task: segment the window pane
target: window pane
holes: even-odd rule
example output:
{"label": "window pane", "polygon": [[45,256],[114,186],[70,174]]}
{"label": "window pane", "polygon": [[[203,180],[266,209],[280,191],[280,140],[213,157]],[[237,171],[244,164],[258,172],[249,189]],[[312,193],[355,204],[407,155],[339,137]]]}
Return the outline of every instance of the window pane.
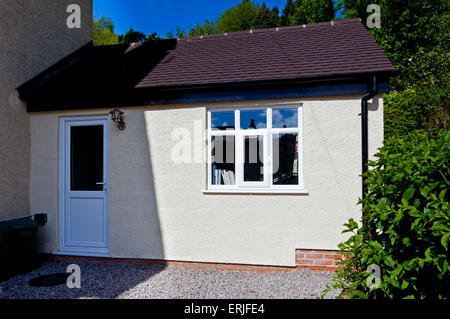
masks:
{"label": "window pane", "polygon": [[234,111],[229,111],[225,112],[211,112],[211,126],[212,130],[231,130],[235,128],[235,115]]}
{"label": "window pane", "polygon": [[263,136],[244,136],[244,181],[249,181],[256,182],[264,180],[263,161],[264,161],[263,156],[264,152],[263,145]]}
{"label": "window pane", "polygon": [[99,191],[103,190],[103,185],[96,185],[97,182],[103,182],[103,126],[100,125],[96,126],[71,126],[71,154],[70,158],[71,178],[71,190],[76,191]]}
{"label": "window pane", "polygon": [[240,114],[240,125],[241,129],[256,129],[265,128],[267,127],[266,122],[267,124],[266,117],[266,110],[260,110],[242,111],[241,109]]}
{"label": "window pane", "polygon": [[212,185],[234,185],[236,180],[235,169],[235,136],[211,136],[212,156],[212,175]]}
{"label": "window pane", "polygon": [[283,184],[288,185],[298,185],[298,134],[273,134],[273,185],[279,185]]}
{"label": "window pane", "polygon": [[294,128],[298,127],[298,109],[273,109],[272,114],[272,127],[275,128]]}

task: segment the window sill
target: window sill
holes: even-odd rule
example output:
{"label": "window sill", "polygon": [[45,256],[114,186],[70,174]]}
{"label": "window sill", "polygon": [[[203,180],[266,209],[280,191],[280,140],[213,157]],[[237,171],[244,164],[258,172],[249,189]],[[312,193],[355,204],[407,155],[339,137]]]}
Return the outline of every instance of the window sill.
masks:
{"label": "window sill", "polygon": [[207,190],[203,190],[203,194],[264,194],[285,195],[309,195],[308,190],[304,189],[211,189]]}

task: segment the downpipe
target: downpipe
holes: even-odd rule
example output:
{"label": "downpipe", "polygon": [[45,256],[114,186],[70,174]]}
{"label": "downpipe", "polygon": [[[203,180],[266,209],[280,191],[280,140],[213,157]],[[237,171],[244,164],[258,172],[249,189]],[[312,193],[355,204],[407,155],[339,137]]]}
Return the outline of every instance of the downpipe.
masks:
{"label": "downpipe", "polygon": [[[368,93],[363,96],[361,103],[361,115],[362,137],[362,199],[364,199],[367,191],[367,187],[365,183],[366,179],[365,174],[368,169],[368,107],[367,102],[375,96],[376,96],[378,92],[377,87],[377,78],[375,74],[372,79],[372,83]],[[364,209],[364,203],[363,206]]]}

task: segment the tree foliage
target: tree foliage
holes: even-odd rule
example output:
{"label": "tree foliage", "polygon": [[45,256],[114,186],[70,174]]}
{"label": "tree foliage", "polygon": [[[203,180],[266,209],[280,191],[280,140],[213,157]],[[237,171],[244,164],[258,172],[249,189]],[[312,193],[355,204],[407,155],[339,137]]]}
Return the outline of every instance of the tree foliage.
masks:
{"label": "tree foliage", "polygon": [[118,37],[119,43],[126,43],[141,42],[145,41],[147,37],[146,36],[144,33],[137,31],[133,30],[133,28],[131,28],[123,35],[119,35]]}
{"label": "tree foliage", "polygon": [[280,26],[289,26],[303,24],[307,24],[330,21],[334,19],[336,11],[334,5],[333,0],[287,0],[286,4],[282,12],[282,15],[280,19]]}
{"label": "tree foliage", "polygon": [[242,31],[254,29],[269,28],[279,26],[279,11],[277,7],[269,8],[264,2],[260,5],[256,4],[250,0],[243,0],[241,3],[224,11],[217,20],[211,20],[205,19],[204,23],[202,24],[197,23],[195,27],[186,32],[183,28],[177,27],[176,33],[170,32],[166,35],[170,38],[177,37],[198,36],[210,34]]}
{"label": "tree foliage", "polygon": [[[386,137],[406,134],[414,129],[436,130],[441,128],[448,129],[450,111],[449,94],[449,75],[450,67],[448,53],[450,49],[449,45],[450,27],[450,2],[446,0],[405,1],[401,0],[377,0],[381,10],[381,27],[370,30],[372,35],[398,71],[398,75],[391,79],[391,92],[385,96],[385,129]],[[370,1],[364,0],[339,0],[338,7],[346,18],[360,17],[364,23],[368,14],[365,10]]]}
{"label": "tree foliage", "polygon": [[[373,2],[372,0],[338,0],[337,2],[336,11],[340,11],[341,15],[346,18],[348,19],[357,18],[363,18],[367,16],[367,6]],[[380,2],[376,1],[377,5]]]}
{"label": "tree foliage", "polygon": [[218,33],[233,32],[238,31],[249,30],[253,28],[253,24],[257,16],[259,11],[259,7],[250,0],[243,0],[242,2],[235,6],[223,12],[218,20],[216,28]]}
{"label": "tree foliage", "polygon": [[294,4],[294,12],[290,19],[290,25],[307,24],[329,21],[333,20],[335,16],[335,9],[334,5],[333,0],[296,0]]}
{"label": "tree foliage", "polygon": [[[369,31],[399,72],[391,80],[391,93],[384,95],[385,141],[366,175],[368,192],[360,204],[364,204],[361,225],[351,219],[345,226],[344,232],[351,233],[350,238],[339,245],[341,253],[345,256],[335,278],[335,287],[346,288],[353,297],[370,298],[449,298],[450,271],[449,264],[450,208],[449,204],[450,174],[450,133],[448,129],[450,111],[449,94],[449,2],[445,0],[406,1],[396,0],[377,0],[381,10],[381,27]],[[345,18],[360,17],[364,24],[368,14],[365,10],[370,1],[340,0],[337,8]],[[374,263],[381,267],[380,285],[367,286],[367,279],[372,276],[367,267]]]}
{"label": "tree foliage", "polygon": [[102,16],[97,19],[94,15],[93,22],[93,30],[92,37],[94,45],[104,45],[117,44],[119,43],[119,39],[118,35],[114,31],[114,24],[111,18],[106,16]]}
{"label": "tree foliage", "polygon": [[[450,131],[440,131],[433,135],[423,131],[415,131],[403,137],[393,137],[386,140],[384,145],[376,155],[376,161],[370,162],[371,169],[366,173],[368,194],[359,204],[364,204],[364,212],[361,225],[352,219],[345,225],[344,233],[351,233],[350,238],[339,245],[340,253],[345,257],[341,262],[341,267],[335,276],[334,288],[344,288],[351,296],[366,298],[450,298],[450,253]],[[379,265],[381,270],[379,285],[369,285],[377,282],[368,277],[373,274],[366,269],[372,264]]]}
{"label": "tree foliage", "polygon": [[198,36],[217,33],[216,32],[216,23],[207,19],[206,18],[203,24],[196,23],[198,24],[195,27],[191,29],[187,35],[188,36]]}
{"label": "tree foliage", "polygon": [[275,7],[271,9],[268,8],[264,2],[263,2],[261,6],[258,9],[258,11],[252,23],[252,29],[256,29],[271,28],[278,26],[279,22],[279,11],[277,7]]}
{"label": "tree foliage", "polygon": [[213,21],[205,20],[204,24],[198,24],[187,32],[179,27],[175,33],[172,32],[168,33],[168,37],[175,37],[197,36],[209,34],[231,32],[286,26],[308,23],[313,23],[333,20],[335,16],[335,10],[333,0],[295,0],[287,0],[286,4],[280,16],[280,12],[278,7],[269,8],[264,1],[259,5],[250,0],[243,0],[239,4],[224,11],[217,20]]}
{"label": "tree foliage", "polygon": [[99,19],[94,16],[93,23],[93,45],[98,45],[129,44],[130,43],[137,42],[152,41],[162,39],[155,33],[146,35],[143,33],[130,28],[126,33],[122,35],[118,35],[114,30],[115,26],[111,18],[106,16],[101,16]]}
{"label": "tree foliage", "polygon": [[280,26],[286,26],[293,25],[293,23],[292,19],[294,15],[295,11],[295,7],[294,2],[293,0],[287,0],[286,4],[282,12],[282,15],[280,19]]}

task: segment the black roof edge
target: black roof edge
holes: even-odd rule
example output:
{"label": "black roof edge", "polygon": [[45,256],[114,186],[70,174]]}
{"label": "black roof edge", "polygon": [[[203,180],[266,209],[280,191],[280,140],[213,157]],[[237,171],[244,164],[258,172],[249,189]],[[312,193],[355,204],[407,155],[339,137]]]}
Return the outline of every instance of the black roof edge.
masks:
{"label": "black roof edge", "polygon": [[[137,87],[132,89],[118,88],[112,87],[108,90],[118,94],[122,91],[127,93],[134,92],[141,96],[147,93],[152,94],[165,94],[192,92],[205,92],[229,90],[257,89],[274,88],[280,88],[284,86],[297,87],[320,85],[326,83],[335,83],[341,81],[364,83],[369,83],[373,75],[376,75],[385,81],[388,81],[390,76],[394,75],[398,71],[377,71],[375,72],[368,72],[351,74],[323,76],[319,77],[303,78],[277,79],[250,80],[197,84],[166,86],[144,87]],[[60,75],[69,69],[73,65],[87,57],[92,46],[92,43],[88,43],[73,53],[25,83],[18,88],[20,98],[27,103],[36,104],[35,97],[39,100],[42,98],[36,93],[45,87],[47,81]],[[84,93],[90,95],[89,88],[85,88],[88,92]],[[43,104],[45,101],[39,101],[38,104]],[[96,88],[91,89],[96,90]]]}
{"label": "black roof edge", "polygon": [[365,94],[370,87],[372,77],[377,74],[378,80],[378,86],[380,94],[389,92],[389,78],[392,72],[373,72],[361,74],[336,77],[326,77],[306,79],[258,81],[219,83],[205,85],[187,86],[130,88],[116,89],[89,89],[74,96],[68,91],[62,91],[54,92],[50,95],[38,96],[27,101],[27,112],[33,112],[99,108],[112,107],[127,107],[152,105],[195,103],[192,99],[204,102],[211,97],[215,101],[232,101],[226,98],[232,96],[238,99],[251,99],[256,95],[260,99],[286,98],[301,97],[301,92],[308,92],[309,96],[324,96]]}
{"label": "black roof edge", "polygon": [[87,57],[91,50],[94,42],[90,41],[43,71],[19,86],[15,89],[19,92],[19,98],[25,101],[35,92],[42,88],[49,79],[57,76],[61,74],[73,65],[83,60]]}
{"label": "black roof edge", "polygon": [[275,85],[278,86],[286,84],[303,86],[308,85],[321,84],[325,82],[348,81],[357,81],[364,82],[371,81],[374,74],[383,79],[389,79],[389,77],[393,76],[399,71],[395,70],[396,71],[380,71],[359,73],[347,74],[341,74],[325,76],[305,78],[270,79],[256,80],[248,80],[238,81],[222,82],[198,84],[166,86],[140,87],[135,88],[135,90],[146,90],[156,92],[185,91],[199,90],[224,89],[244,88],[263,87]]}

